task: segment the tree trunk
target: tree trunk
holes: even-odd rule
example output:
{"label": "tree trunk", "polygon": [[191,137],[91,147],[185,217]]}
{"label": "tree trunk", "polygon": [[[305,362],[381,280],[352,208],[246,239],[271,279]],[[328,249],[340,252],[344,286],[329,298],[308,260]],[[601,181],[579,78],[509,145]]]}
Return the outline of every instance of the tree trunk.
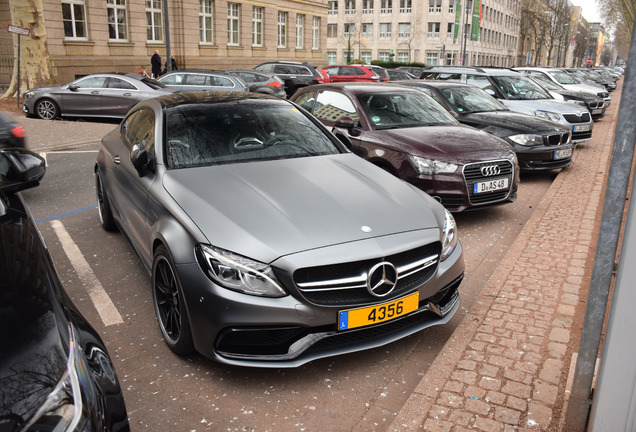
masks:
{"label": "tree trunk", "polygon": [[[17,53],[18,54],[17,36],[14,36],[14,51],[16,58],[14,65],[11,81],[8,89],[2,97],[11,97],[16,96],[18,89],[21,93],[28,89],[50,84],[52,68],[48,48],[42,0],[9,0],[11,13],[11,24],[30,30],[30,36],[20,36],[21,53],[20,66],[21,71],[18,71]],[[18,73],[20,73],[20,90],[18,86]]]}

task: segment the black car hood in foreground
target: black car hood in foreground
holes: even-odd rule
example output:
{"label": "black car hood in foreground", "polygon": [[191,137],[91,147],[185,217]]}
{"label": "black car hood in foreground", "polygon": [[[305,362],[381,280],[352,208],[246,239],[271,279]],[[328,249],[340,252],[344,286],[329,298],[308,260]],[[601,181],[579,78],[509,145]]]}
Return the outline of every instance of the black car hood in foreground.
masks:
{"label": "black car hood in foreground", "polygon": [[531,134],[538,134],[542,135],[551,133],[567,131],[568,129],[558,124],[539,118],[523,114],[507,111],[493,111],[489,112],[460,114],[459,121],[484,129],[488,131],[488,126],[509,130],[513,134],[520,134],[524,133]]}
{"label": "black car hood in foreground", "polygon": [[[398,233],[429,228],[438,229],[440,215],[435,215],[432,208],[443,208],[432,199],[422,199],[423,193],[353,154],[343,154],[294,159],[235,164],[167,171],[163,178],[164,187],[206,236],[210,244],[239,253],[249,250],[249,257],[268,263],[281,256],[302,251]],[[370,227],[371,232],[364,232],[362,226]]]}

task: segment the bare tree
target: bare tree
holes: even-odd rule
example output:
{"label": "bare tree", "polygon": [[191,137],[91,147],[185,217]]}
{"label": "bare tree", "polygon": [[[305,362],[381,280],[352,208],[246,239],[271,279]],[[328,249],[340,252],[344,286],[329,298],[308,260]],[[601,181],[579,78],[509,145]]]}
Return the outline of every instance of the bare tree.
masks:
{"label": "bare tree", "polygon": [[569,27],[571,20],[571,14],[569,9],[567,0],[548,0],[548,9],[545,13],[547,17],[545,21],[547,38],[546,42],[547,56],[547,62],[549,66],[552,58],[552,53],[556,47],[557,51],[558,51],[563,40],[564,32],[569,31]]}
{"label": "bare tree", "polygon": [[587,58],[589,41],[589,25],[578,26],[578,30],[574,38],[576,43],[573,54],[573,66],[577,67],[581,67],[586,59]]}
{"label": "bare tree", "polygon": [[[12,25],[30,29],[30,36],[21,36],[20,40],[21,48],[21,70],[18,70],[18,62],[14,62],[14,67],[9,87],[2,97],[11,97],[22,91],[27,89],[50,84],[52,68],[49,55],[44,21],[43,0],[9,0]],[[14,39],[14,51],[17,56],[17,35]],[[21,78],[21,88],[18,90],[18,73]]]}
{"label": "bare tree", "polygon": [[624,42],[628,47],[630,43],[636,9],[636,0],[597,0],[597,5],[598,5],[605,24],[609,27],[614,27],[616,30],[616,37]]}

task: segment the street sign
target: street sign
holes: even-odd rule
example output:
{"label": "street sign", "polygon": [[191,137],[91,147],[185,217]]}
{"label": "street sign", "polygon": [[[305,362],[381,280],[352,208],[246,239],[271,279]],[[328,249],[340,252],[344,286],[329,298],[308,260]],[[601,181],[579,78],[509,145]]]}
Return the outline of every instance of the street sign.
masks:
{"label": "street sign", "polygon": [[591,64],[591,58],[587,58],[587,64]]}
{"label": "street sign", "polygon": [[29,29],[16,26],[12,25],[8,25],[7,31],[13,33],[20,35],[28,36],[30,35],[30,31]]}

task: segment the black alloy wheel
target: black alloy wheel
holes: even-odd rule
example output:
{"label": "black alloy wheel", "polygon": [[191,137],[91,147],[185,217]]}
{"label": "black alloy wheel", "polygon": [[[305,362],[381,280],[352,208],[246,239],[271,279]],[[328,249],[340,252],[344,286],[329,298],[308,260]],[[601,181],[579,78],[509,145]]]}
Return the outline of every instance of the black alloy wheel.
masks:
{"label": "black alloy wheel", "polygon": [[155,253],[152,272],[152,291],[154,307],[161,332],[169,348],[178,355],[186,355],[192,353],[194,349],[191,332],[180,284],[177,277],[172,260],[165,246],[160,246]]}
{"label": "black alloy wheel", "polygon": [[116,229],[116,227],[112,213],[109,201],[103,186],[99,172],[95,171],[96,191],[96,195],[98,211],[101,224],[103,228],[107,231],[112,231]]}

